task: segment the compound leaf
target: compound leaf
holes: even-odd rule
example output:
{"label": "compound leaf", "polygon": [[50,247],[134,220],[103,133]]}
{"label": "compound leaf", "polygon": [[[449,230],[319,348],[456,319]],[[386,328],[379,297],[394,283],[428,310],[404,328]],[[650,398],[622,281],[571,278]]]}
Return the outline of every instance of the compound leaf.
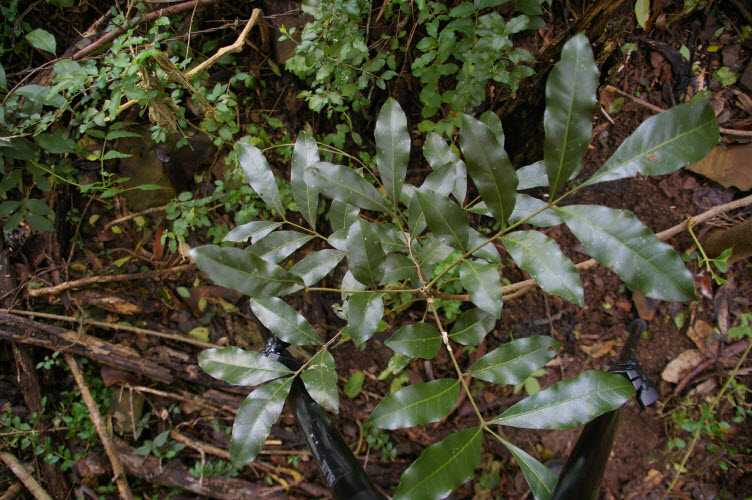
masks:
{"label": "compound leaf", "polygon": [[501,311],[503,302],[500,278],[497,266],[483,262],[466,260],[461,264],[460,271],[460,281],[462,285],[469,293],[471,301],[478,307],[488,313],[498,320],[501,316]]}
{"label": "compound leaf", "polygon": [[438,239],[446,244],[465,251],[469,236],[469,218],[467,212],[446,197],[436,193],[417,191],[416,196],[425,217],[428,226]]}
{"label": "compound leaf", "polygon": [[262,324],[282,340],[291,344],[300,345],[322,344],[320,336],[307,320],[291,306],[280,299],[275,297],[261,298],[253,297],[250,301],[250,305],[253,312]]}
{"label": "compound leaf", "polygon": [[431,359],[435,357],[441,345],[441,335],[436,328],[429,324],[425,323],[418,323],[416,324],[403,326],[384,343],[394,351],[410,357],[417,357],[425,359]]}
{"label": "compound leaf", "polygon": [[549,181],[549,192],[552,199],[558,190],[577,173],[581,165],[581,160],[586,151],[592,135],[592,114],[596,103],[595,94],[598,81],[598,71],[594,61],[590,43],[585,35],[581,33],[568,40],[562,50],[560,61],[555,65],[548,78],[546,88],[546,108],[544,116],[545,139],[544,144],[544,160]]}
{"label": "compound leaf", "polygon": [[258,148],[246,143],[238,143],[237,145],[239,162],[251,187],[261,198],[267,205],[281,216],[285,216],[285,211],[273,173],[266,159]]}
{"label": "compound leaf", "polygon": [[378,167],[381,179],[386,190],[387,195],[397,207],[406,174],[410,153],[411,142],[407,127],[407,120],[405,114],[397,101],[390,97],[382,107],[376,122],[375,130],[376,154],[376,163]]}
{"label": "compound leaf", "polygon": [[369,222],[359,219],[350,226],[347,237],[347,260],[354,277],[360,282],[372,288],[376,288],[385,275],[385,267],[386,255],[380,243],[379,235]]}
{"label": "compound leaf", "polygon": [[493,130],[486,124],[467,115],[463,115],[460,136],[460,146],[467,162],[467,169],[481,196],[495,219],[501,224],[505,224],[514,209],[518,178],[504,149]]}
{"label": "compound leaf", "polygon": [[385,429],[399,429],[439,421],[449,414],[457,401],[460,390],[460,382],[455,379],[437,379],[429,382],[414,384],[385,397],[382,401],[373,411],[367,422],[372,423],[375,427]]}
{"label": "compound leaf", "polygon": [[359,208],[383,212],[388,212],[385,199],[368,181],[350,168],[326,162],[319,162],[306,169],[304,176],[305,181],[327,197],[344,202]]}
{"label": "compound leaf", "polygon": [[520,384],[536,370],[542,367],[556,355],[561,343],[551,337],[543,336],[535,336],[513,340],[495,349],[473,363],[465,374],[497,384],[506,385],[513,385]]}
{"label": "compound leaf", "polygon": [[452,491],[474,477],[474,471],[480,462],[482,442],[482,427],[475,427],[452,434],[448,437],[424,450],[419,457],[403,474],[393,500],[439,500],[444,498]]}
{"label": "compound leaf", "polygon": [[281,222],[265,221],[253,221],[236,227],[226,234],[222,241],[237,242],[243,242],[250,238],[254,243],[273,231],[282,224]]}
{"label": "compound leaf", "polygon": [[230,448],[230,458],[234,465],[240,467],[254,460],[259,453],[274,424],[281,414],[285,400],[290,390],[294,377],[288,377],[284,379],[272,381],[254,390],[241,405],[237,413],[233,427]]}
{"label": "compound leaf", "polygon": [[514,405],[491,422],[498,424],[524,428],[541,429],[568,429],[584,424],[603,413],[617,409],[633,395],[635,390],[631,382],[621,375],[609,374],[599,371],[589,370],[574,378],[561,381],[546,389],[532,395]]}
{"label": "compound leaf", "polygon": [[541,288],[548,293],[559,296],[582,307],[584,306],[584,291],[580,279],[579,273],[572,263],[562,252],[554,240],[537,231],[514,231],[501,238],[505,247],[518,266],[529,273]]}
{"label": "compound leaf", "polygon": [[346,252],[332,249],[325,249],[309,254],[292,266],[289,271],[293,274],[301,277],[306,286],[310,286],[322,279],[333,270],[346,254]]}
{"label": "compound leaf", "polygon": [[252,244],[248,249],[248,251],[257,255],[264,260],[275,264],[279,263],[307,242],[313,238],[313,236],[293,231],[277,231]]}
{"label": "compound leaf", "polygon": [[304,180],[305,169],[320,161],[319,151],[315,139],[311,135],[306,132],[301,132],[296,141],[293,152],[291,163],[291,189],[295,203],[301,214],[311,227],[315,229],[316,218],[319,204],[318,191]]}
{"label": "compound leaf", "polygon": [[303,283],[301,278],[272,263],[265,261],[253,253],[242,249],[212,245],[205,245],[191,250],[190,254],[200,270],[212,280],[219,285],[231,288],[249,296],[277,296],[288,292],[297,286]]}
{"label": "compound leaf", "polygon": [[198,360],[200,367],[210,375],[215,378],[234,385],[255,386],[279,377],[292,374],[293,372],[280,363],[254,351],[246,351],[237,347],[232,346],[220,349],[208,349],[200,353]]}
{"label": "compound leaf", "polygon": [[600,170],[584,182],[582,186],[629,177],[633,177],[638,173],[645,175],[661,175],[670,173],[703,158],[719,141],[719,127],[712,107],[704,103],[682,104],[646,120],[619,147]]}
{"label": "compound leaf", "polygon": [[590,205],[572,205],[555,209],[573,233],[582,243],[593,258],[618,274],[630,288],[653,298],[669,301],[689,301],[694,299],[694,282],[691,274],[684,265],[681,258],[672,247],[662,242],[629,211]]}
{"label": "compound leaf", "polygon": [[361,344],[368,340],[376,331],[384,313],[383,301],[381,295],[376,293],[356,293],[351,296],[348,307],[348,330],[350,335],[357,344]]}
{"label": "compound leaf", "polygon": [[518,463],[527,481],[536,500],[548,500],[551,496],[556,485],[558,478],[554,472],[521,449],[502,439],[502,442],[512,454]]}
{"label": "compound leaf", "polygon": [[448,336],[456,342],[465,345],[476,346],[480,344],[488,333],[494,328],[496,321],[491,315],[479,308],[474,308],[463,313],[453,326]]}
{"label": "compound leaf", "polygon": [[338,412],[339,400],[337,385],[338,379],[335,367],[335,361],[329,350],[324,350],[318,352],[312,359],[307,369],[301,376],[307,391],[312,398],[322,406],[330,409],[336,413]]}

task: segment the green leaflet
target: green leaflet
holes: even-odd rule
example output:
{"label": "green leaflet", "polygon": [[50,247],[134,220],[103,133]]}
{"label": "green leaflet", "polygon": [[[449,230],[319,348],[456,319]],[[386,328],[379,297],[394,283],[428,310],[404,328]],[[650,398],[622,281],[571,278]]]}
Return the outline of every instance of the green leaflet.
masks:
{"label": "green leaflet", "polygon": [[327,275],[333,270],[346,254],[346,252],[332,249],[324,249],[307,255],[290,268],[290,273],[301,277],[306,286],[310,286],[319,281]]}
{"label": "green leaflet", "polygon": [[270,432],[272,426],[279,417],[283,408],[285,399],[289,393],[294,377],[289,377],[272,381],[254,390],[240,406],[233,426],[230,447],[230,457],[234,465],[240,467],[254,460],[257,456]]}
{"label": "green leaflet", "polygon": [[313,238],[313,236],[293,231],[276,231],[253,244],[246,250],[273,264],[278,264],[287,257]]}
{"label": "green leaflet", "polygon": [[593,258],[618,274],[629,287],[653,298],[669,301],[689,301],[694,299],[694,282],[691,274],[684,265],[681,258],[672,247],[662,242],[630,212],[600,206],[584,205],[571,205],[555,209],[573,233],[582,243]]}
{"label": "green leaflet", "polygon": [[305,170],[304,181],[329,198],[347,203],[359,208],[383,212],[388,212],[386,201],[380,193],[365,179],[350,168],[325,162],[319,162]]}
{"label": "green leaflet", "polygon": [[518,178],[504,149],[493,130],[486,124],[467,115],[463,115],[460,136],[460,147],[465,157],[469,174],[476,186],[483,200],[494,217],[500,224],[504,225],[514,209]]}
{"label": "green leaflet", "polygon": [[536,198],[520,193],[516,196],[516,202],[515,209],[508,221],[510,225],[515,224],[525,219],[527,223],[540,227],[550,227],[558,225],[562,223],[561,219],[556,213],[553,208],[546,209],[541,212],[534,215],[533,214],[546,207],[546,203]]}
{"label": "green leaflet", "polygon": [[399,202],[409,160],[411,143],[407,127],[407,119],[402,109],[396,100],[389,98],[382,107],[377,119],[374,133],[376,145],[376,161],[382,181],[388,196],[396,207]]}
{"label": "green leaflet", "polygon": [[282,222],[264,221],[253,221],[236,227],[227,233],[227,234],[222,241],[239,242],[245,241],[250,237],[254,243],[258,241],[278,227],[282,225]]}
{"label": "green leaflet", "polygon": [[261,298],[255,297],[250,300],[251,309],[261,323],[278,337],[286,342],[297,345],[309,345],[322,343],[320,336],[307,320],[291,306],[280,299],[275,297]]}
{"label": "green leaflet", "polygon": [[360,210],[359,208],[337,200],[333,200],[330,207],[329,216],[330,224],[333,232],[343,229],[349,228],[351,224],[357,220]]}
{"label": "green leaflet", "polygon": [[513,385],[520,384],[535,371],[543,366],[554,357],[561,346],[560,342],[551,337],[543,336],[534,336],[514,340],[495,349],[481,358],[471,365],[465,374],[500,385]]}
{"label": "green leaflet", "polygon": [[467,311],[456,321],[449,333],[449,337],[460,344],[474,346],[480,345],[487,334],[495,327],[496,320],[490,315],[478,307]]}
{"label": "green leaflet", "polygon": [[347,237],[347,262],[355,278],[360,282],[372,288],[376,288],[385,275],[385,265],[386,255],[380,243],[379,235],[370,223],[362,219],[358,220],[350,226]]}
{"label": "green leaflet", "polygon": [[518,191],[539,187],[547,186],[548,184],[545,162],[542,160],[532,164],[521,168],[516,171],[519,181],[517,188]]}
{"label": "green leaflet", "polygon": [[[493,242],[488,242],[472,254],[475,257],[480,258],[495,264],[500,267],[503,267],[501,257],[496,247]],[[488,240],[488,238],[472,228],[469,228],[468,248],[470,249],[474,248]]]}
{"label": "green leaflet", "polygon": [[348,312],[348,330],[350,335],[357,344],[361,344],[368,340],[376,331],[384,313],[383,301],[380,294],[374,293],[357,293],[352,295],[349,301]]}
{"label": "green leaflet", "polygon": [[568,41],[563,47],[560,60],[554,67],[547,80],[546,89],[546,108],[544,116],[545,139],[544,146],[544,160],[549,181],[549,192],[552,200],[558,190],[578,172],[592,135],[592,114],[596,103],[595,94],[598,81],[598,72],[593,57],[590,43],[584,34],[579,33]]}
{"label": "green leaflet", "polygon": [[712,107],[704,103],[682,104],[644,121],[633,134],[629,136],[603,166],[592,176],[584,182],[582,186],[634,176],[638,173],[645,175],[661,175],[670,173],[703,158],[720,140],[718,124]]}
{"label": "green leaflet", "polygon": [[446,197],[435,193],[417,191],[416,195],[427,222],[428,226],[439,240],[464,252],[467,247],[469,235],[469,218],[467,212]]}
{"label": "green leaflet", "polygon": [[320,160],[318,148],[314,137],[306,132],[301,132],[296,141],[293,152],[291,163],[291,189],[295,203],[301,214],[314,230],[319,203],[319,192],[304,180],[304,173],[306,168],[315,164]]}
{"label": "green leaflet", "polygon": [[455,379],[438,379],[428,382],[411,385],[385,397],[382,401],[373,411],[367,422],[378,428],[387,429],[399,429],[438,421],[448,415],[457,401],[460,390],[460,382]]}
{"label": "green leaflet", "polygon": [[335,365],[335,361],[329,350],[319,351],[313,358],[307,369],[301,376],[307,391],[312,398],[323,407],[328,408],[337,413],[339,405],[339,399],[337,389],[337,384],[338,380]]}
{"label": "green leaflet", "polygon": [[205,245],[191,250],[190,254],[201,271],[213,281],[219,285],[234,289],[246,295],[253,296],[277,296],[288,292],[298,285],[302,284],[301,278],[290,273],[278,266],[262,259],[249,251],[236,248],[222,247],[214,245]]}
{"label": "green leaflet", "polygon": [[441,345],[441,335],[436,328],[429,324],[425,323],[418,323],[416,324],[403,326],[384,343],[394,351],[413,358],[417,357],[425,359],[431,359],[435,357]]}
{"label": "green leaflet", "polygon": [[536,231],[514,231],[501,238],[505,247],[519,267],[528,272],[543,290],[550,294],[557,295],[582,307],[584,306],[584,292],[578,271],[567,257],[563,254],[554,240]]}
{"label": "green leaflet", "polygon": [[404,472],[393,500],[438,500],[442,499],[455,489],[474,477],[474,471],[480,462],[482,442],[482,428],[476,427],[451,434],[445,439],[424,450],[416,461]]}
{"label": "green leaflet", "polygon": [[411,259],[405,255],[393,253],[387,255],[385,266],[385,274],[380,284],[383,285],[400,281],[407,279],[417,279],[417,271],[415,265]]}
{"label": "green leaflet", "polygon": [[558,478],[553,471],[519,448],[504,440],[502,442],[512,454],[518,463],[527,481],[536,500],[549,500],[556,485]]}
{"label": "green leaflet", "polygon": [[293,372],[280,363],[254,351],[246,351],[237,347],[230,346],[222,349],[208,349],[200,353],[198,362],[201,368],[214,378],[236,385],[254,386],[282,376],[289,375]]}
{"label": "green leaflet", "polygon": [[535,429],[567,429],[581,425],[606,412],[617,409],[633,395],[635,390],[631,382],[623,376],[590,370],[570,379],[561,381],[515,404],[491,422],[510,426]]}
{"label": "green leaflet", "polygon": [[284,216],[285,212],[273,173],[265,158],[259,149],[246,143],[237,143],[236,147],[238,151],[238,160],[243,170],[250,185],[266,204],[280,215]]}
{"label": "green leaflet", "polygon": [[434,132],[429,132],[423,146],[423,153],[430,166],[435,170],[448,163],[452,163],[454,170],[454,176],[455,184],[452,193],[459,202],[464,202],[467,188],[467,172],[465,164],[459,158],[457,154],[446,142],[443,138]]}
{"label": "green leaflet", "polygon": [[474,261],[466,260],[461,264],[460,271],[460,281],[463,287],[468,291],[473,304],[491,315],[496,319],[500,319],[503,302],[499,273],[498,269],[495,265],[486,263],[481,261]]}

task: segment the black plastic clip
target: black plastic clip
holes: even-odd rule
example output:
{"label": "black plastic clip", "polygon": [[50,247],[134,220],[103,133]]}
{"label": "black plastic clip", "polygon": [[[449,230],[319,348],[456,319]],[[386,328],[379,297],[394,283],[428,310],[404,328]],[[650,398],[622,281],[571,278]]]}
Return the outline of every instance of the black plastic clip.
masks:
{"label": "black plastic clip", "polygon": [[655,384],[644,372],[639,362],[635,359],[631,359],[625,362],[620,362],[613,365],[609,372],[621,375],[631,381],[636,391],[636,397],[642,408],[652,405],[659,399],[660,395]]}

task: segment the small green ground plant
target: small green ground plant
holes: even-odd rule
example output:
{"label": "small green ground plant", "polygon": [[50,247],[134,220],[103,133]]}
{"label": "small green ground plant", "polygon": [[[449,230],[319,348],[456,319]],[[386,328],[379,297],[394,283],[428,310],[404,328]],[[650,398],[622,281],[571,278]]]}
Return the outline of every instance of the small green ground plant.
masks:
{"label": "small green ground plant", "polygon": [[[390,98],[382,107],[375,126],[376,172],[363,165],[359,170],[321,160],[315,139],[304,131],[298,136],[291,162],[291,190],[301,218],[289,214],[280,196],[274,176],[262,152],[243,139],[235,145],[249,184],[278,217],[237,226],[224,238],[228,242],[252,241],[249,247],[206,245],[190,251],[200,270],[217,283],[248,295],[252,311],[264,325],[289,344],[318,347],[317,353],[297,372],[259,354],[233,347],[203,351],[198,364],[214,377],[233,384],[258,386],[240,406],[231,435],[230,456],[237,466],[254,460],[280,414],[294,378],[300,377],[313,398],[323,406],[338,412],[337,372],[331,350],[345,339],[361,346],[386,325],[395,331],[384,343],[394,351],[388,370],[396,374],[414,358],[432,360],[443,347],[457,375],[409,385],[383,398],[365,423],[375,428],[393,430],[440,421],[450,413],[463,386],[478,418],[476,426],[458,430],[426,449],[403,474],[394,499],[438,499],[472,478],[480,461],[484,437],[500,441],[518,461],[536,499],[549,498],[557,479],[553,472],[504,437],[503,426],[539,429],[573,428],[622,405],[635,391],[624,377],[591,370],[533,393],[494,417],[482,414],[464,377],[497,384],[520,385],[555,356],[562,343],[548,336],[521,337],[493,350],[467,367],[459,365],[454,345],[478,346],[500,317],[505,295],[518,287],[502,287],[502,262],[497,245],[503,245],[518,267],[528,272],[544,291],[583,306],[584,292],[577,269],[551,238],[529,226],[548,227],[565,224],[597,261],[616,272],[627,286],[652,298],[687,302],[695,297],[692,277],[679,255],[629,212],[595,205],[564,205],[566,198],[587,185],[634,176],[667,174],[702,158],[720,139],[714,112],[706,103],[684,104],[645,121],[594,175],[573,184],[591,138],[598,74],[587,38],[581,34],[568,41],[546,84],[544,160],[515,170],[504,150],[504,134],[498,117],[488,112],[479,119],[463,114],[458,152],[435,133],[428,133],[422,152],[433,170],[418,187],[406,182],[411,145],[406,117],[398,103]],[[342,299],[334,309],[347,325],[324,341],[310,322],[281,298],[294,293],[333,293]],[[469,305],[451,327],[436,307],[439,300],[460,301]],[[470,226],[471,213],[483,214],[499,228],[488,237]],[[423,321],[405,325],[400,313],[408,307],[424,309]],[[339,266],[345,274],[337,286],[317,286]],[[447,274],[458,269],[459,288],[447,293]],[[548,186],[548,201],[520,192]],[[329,223],[325,231],[318,219],[323,194]],[[308,244],[311,251],[301,258],[295,251]],[[479,195],[468,196],[468,177]]]}

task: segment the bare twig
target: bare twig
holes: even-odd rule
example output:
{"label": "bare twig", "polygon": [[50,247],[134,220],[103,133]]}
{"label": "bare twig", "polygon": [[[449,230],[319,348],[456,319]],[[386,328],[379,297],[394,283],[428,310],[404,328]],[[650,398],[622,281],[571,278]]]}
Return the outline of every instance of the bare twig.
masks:
{"label": "bare twig", "polygon": [[27,292],[30,297],[35,297],[45,295],[55,295],[67,290],[84,287],[95,284],[129,281],[147,278],[158,277],[164,275],[176,273],[193,269],[197,266],[193,264],[187,264],[166,269],[161,269],[140,273],[130,274],[114,275],[96,276],[63,283],[54,286],[28,290]]}
{"label": "bare twig", "polygon": [[89,411],[90,418],[98,434],[108,456],[113,469],[114,479],[117,485],[120,497],[129,500],[133,498],[120,458],[120,455],[114,444],[100,413],[98,406],[91,394],[78,364],[73,356],[66,352],[65,359],[78,386],[85,404]]}
{"label": "bare twig", "polygon": [[[619,89],[609,85],[605,89],[621,95],[627,97],[638,104],[651,110],[657,113],[661,113],[665,111],[665,109],[652,104]],[[719,130],[721,134],[752,138],[752,131],[729,129],[720,126]]]}
{"label": "bare twig", "polygon": [[12,454],[5,452],[0,452],[0,458],[13,473],[26,487],[36,500],[53,500],[50,496],[39,484],[26,469],[22,463]]}

